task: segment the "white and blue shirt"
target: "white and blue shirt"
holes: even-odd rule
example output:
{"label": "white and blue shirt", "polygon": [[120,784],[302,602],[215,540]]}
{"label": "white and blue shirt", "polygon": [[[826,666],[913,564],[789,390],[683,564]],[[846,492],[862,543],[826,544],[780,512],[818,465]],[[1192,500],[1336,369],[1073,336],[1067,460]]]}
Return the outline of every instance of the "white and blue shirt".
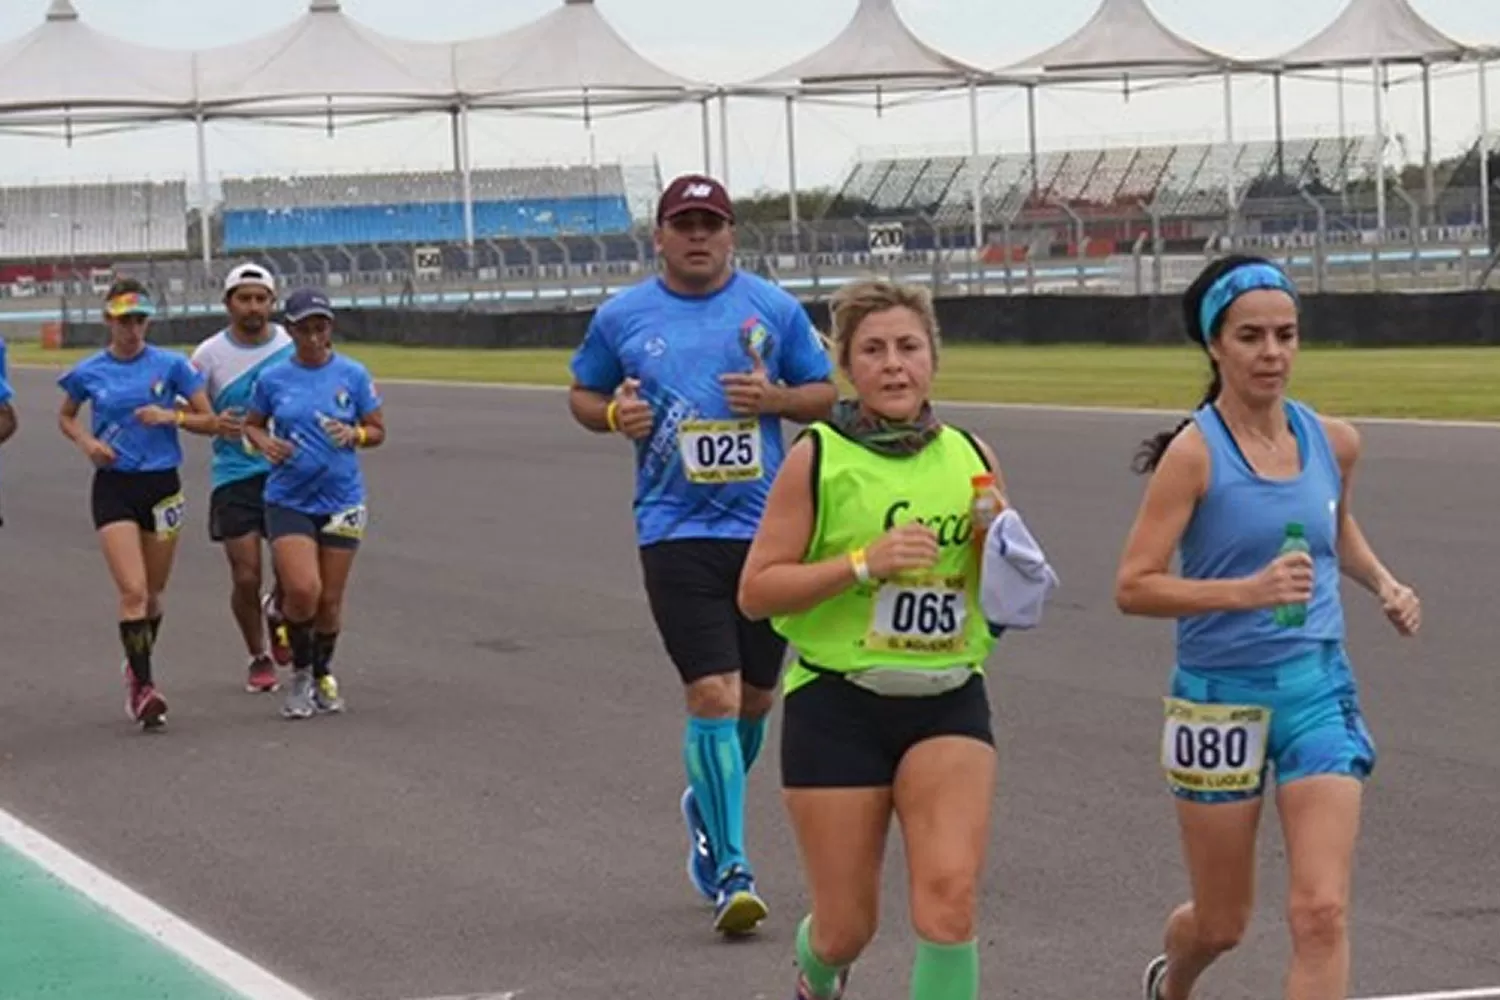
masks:
{"label": "white and blue shirt", "polygon": [[[246,344],[236,339],[229,329],[222,331],[201,343],[191,356],[191,365],[203,376],[214,412],[238,411],[242,417],[249,409],[256,382],[267,368],[290,357],[295,349],[290,335],[279,324],[269,324],[270,335],[262,344]],[[272,464],[242,440],[214,437],[212,444],[212,489],[270,473]]]}

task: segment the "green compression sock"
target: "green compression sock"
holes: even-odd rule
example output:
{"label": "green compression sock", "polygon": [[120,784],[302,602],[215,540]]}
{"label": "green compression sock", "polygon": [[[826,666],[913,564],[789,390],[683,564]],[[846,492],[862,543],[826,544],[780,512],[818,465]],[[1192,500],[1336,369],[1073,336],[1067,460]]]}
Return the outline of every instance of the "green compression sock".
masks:
{"label": "green compression sock", "polygon": [[953,945],[943,945],[919,939],[918,948],[911,981],[911,1000],[978,1000],[979,967],[977,941]]}
{"label": "green compression sock", "polygon": [[802,921],[798,929],[796,939],[796,950],[798,966],[808,985],[812,990],[815,997],[827,999],[834,995],[842,969],[828,965],[815,954],[811,946],[811,931],[812,917],[809,913]]}

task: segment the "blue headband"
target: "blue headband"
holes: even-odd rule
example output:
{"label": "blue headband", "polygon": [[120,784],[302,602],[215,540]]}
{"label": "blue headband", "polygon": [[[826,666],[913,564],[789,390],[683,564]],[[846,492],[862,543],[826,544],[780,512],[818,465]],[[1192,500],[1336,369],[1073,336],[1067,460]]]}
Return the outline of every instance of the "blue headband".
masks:
{"label": "blue headband", "polygon": [[1202,300],[1199,313],[1201,336],[1206,345],[1211,338],[1216,325],[1223,314],[1238,297],[1254,290],[1277,290],[1286,292],[1296,303],[1299,299],[1296,286],[1281,269],[1267,263],[1252,263],[1235,268],[1222,275],[1210,285]]}

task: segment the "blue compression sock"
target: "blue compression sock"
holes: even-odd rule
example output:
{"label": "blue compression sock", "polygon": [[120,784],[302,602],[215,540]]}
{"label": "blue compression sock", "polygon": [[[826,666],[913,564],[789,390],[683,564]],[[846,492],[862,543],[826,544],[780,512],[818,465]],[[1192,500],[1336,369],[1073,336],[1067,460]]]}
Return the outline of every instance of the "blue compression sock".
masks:
{"label": "blue compression sock", "polygon": [[738,723],[738,733],[742,754],[744,771],[748,775],[762,748],[767,727],[767,718],[763,716],[757,719],[741,718]]}
{"label": "blue compression sock", "polygon": [[721,876],[732,866],[749,867],[744,851],[745,768],[735,719],[711,719],[689,718],[684,737],[684,762]]}

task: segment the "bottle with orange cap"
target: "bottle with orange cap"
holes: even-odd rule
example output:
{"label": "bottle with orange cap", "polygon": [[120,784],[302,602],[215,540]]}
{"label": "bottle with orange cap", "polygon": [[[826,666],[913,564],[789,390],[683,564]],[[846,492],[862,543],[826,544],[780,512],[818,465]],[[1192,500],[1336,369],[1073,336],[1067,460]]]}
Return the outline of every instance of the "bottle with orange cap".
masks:
{"label": "bottle with orange cap", "polygon": [[970,513],[972,529],[971,540],[977,555],[982,555],[990,528],[1003,511],[1004,504],[998,492],[996,478],[993,473],[983,473],[971,477],[972,496]]}

